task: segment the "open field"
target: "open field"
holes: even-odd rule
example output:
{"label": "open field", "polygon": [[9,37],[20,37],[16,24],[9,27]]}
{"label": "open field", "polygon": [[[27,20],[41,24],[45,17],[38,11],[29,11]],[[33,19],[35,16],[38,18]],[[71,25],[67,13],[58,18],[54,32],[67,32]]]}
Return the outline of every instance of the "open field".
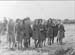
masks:
{"label": "open field", "polygon": [[19,50],[12,51],[7,49],[8,47],[7,48],[6,36],[2,36],[0,37],[2,41],[0,44],[0,55],[52,55],[55,51],[56,50],[61,48],[61,47],[65,49],[69,47],[73,47],[74,50],[75,48],[75,24],[69,24],[71,25],[67,24],[69,25],[64,25],[65,27],[66,32],[65,33],[65,37],[63,41],[65,44],[63,45],[62,46],[57,44],[56,41],[56,37],[55,39],[55,43],[50,46],[43,47],[42,49],[32,49],[30,48],[26,50],[22,51],[17,51]]}

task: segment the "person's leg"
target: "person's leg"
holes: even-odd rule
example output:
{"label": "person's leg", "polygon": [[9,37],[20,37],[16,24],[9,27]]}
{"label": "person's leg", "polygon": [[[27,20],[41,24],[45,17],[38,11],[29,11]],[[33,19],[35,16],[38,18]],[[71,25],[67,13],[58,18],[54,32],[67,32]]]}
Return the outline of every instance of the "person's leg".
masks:
{"label": "person's leg", "polygon": [[48,46],[50,42],[50,38],[48,38]]}
{"label": "person's leg", "polygon": [[35,48],[37,48],[37,40],[34,40]]}
{"label": "person's leg", "polygon": [[16,43],[14,42],[12,42],[12,49],[16,49]]}
{"label": "person's leg", "polygon": [[13,48],[13,38],[11,37],[13,37],[11,33],[10,38],[10,45],[11,47],[9,48]]}
{"label": "person's leg", "polygon": [[59,42],[59,44],[62,44],[62,39],[60,39]]}
{"label": "person's leg", "polygon": [[22,49],[22,41],[20,39],[19,44],[19,49]]}
{"label": "person's leg", "polygon": [[57,43],[59,44],[60,39],[60,35],[58,35],[57,38]]}
{"label": "person's leg", "polygon": [[46,40],[43,40],[42,44],[44,45],[41,46],[45,47]]}
{"label": "person's leg", "polygon": [[24,37],[24,48],[26,48],[26,41],[27,41]]}
{"label": "person's leg", "polygon": [[11,37],[9,33],[7,37],[8,41],[8,48],[11,48],[11,38],[9,37]]}
{"label": "person's leg", "polygon": [[48,45],[51,45],[51,38],[48,38]]}
{"label": "person's leg", "polygon": [[17,48],[19,51],[20,43],[20,35],[18,34],[16,38],[17,40]]}
{"label": "person's leg", "polygon": [[15,40],[14,46],[15,50],[17,48],[17,44]]}
{"label": "person's leg", "polygon": [[24,47],[27,48],[28,48],[28,43],[26,38],[24,42]]}
{"label": "person's leg", "polygon": [[23,37],[22,39],[23,36],[21,34],[20,39],[20,43],[19,41],[20,49],[22,49],[23,45],[22,47],[22,43]]}
{"label": "person's leg", "polygon": [[43,41],[42,39],[40,45],[41,43],[41,47],[43,47]]}
{"label": "person's leg", "polygon": [[10,39],[8,43],[8,48],[11,48],[11,44]]}
{"label": "person's leg", "polygon": [[14,50],[15,46],[15,42],[16,44],[15,37],[13,34],[12,39],[12,47]]}
{"label": "person's leg", "polygon": [[18,40],[17,45],[18,51],[19,49],[19,42]]}
{"label": "person's leg", "polygon": [[11,46],[12,49],[13,45],[13,40],[12,42],[13,38],[12,40],[12,33],[10,36]]}
{"label": "person's leg", "polygon": [[42,48],[43,40],[39,40],[39,47]]}
{"label": "person's leg", "polygon": [[52,38],[50,38],[50,43],[49,43],[51,46],[52,42],[51,44]]}
{"label": "person's leg", "polygon": [[22,48],[24,48],[24,38],[22,41]]}
{"label": "person's leg", "polygon": [[29,45],[29,39],[27,39],[26,46],[28,49]]}
{"label": "person's leg", "polygon": [[22,39],[20,43],[21,45],[21,50],[23,48],[22,43]]}
{"label": "person's leg", "polygon": [[30,37],[28,40],[28,47],[30,47]]}
{"label": "person's leg", "polygon": [[11,46],[11,42],[8,43],[8,47],[10,50]]}
{"label": "person's leg", "polygon": [[38,40],[37,45],[37,47],[40,47],[40,40]]}
{"label": "person's leg", "polygon": [[54,36],[52,39],[52,44],[54,44]]}
{"label": "person's leg", "polygon": [[58,42],[58,37],[57,39],[57,44]]}

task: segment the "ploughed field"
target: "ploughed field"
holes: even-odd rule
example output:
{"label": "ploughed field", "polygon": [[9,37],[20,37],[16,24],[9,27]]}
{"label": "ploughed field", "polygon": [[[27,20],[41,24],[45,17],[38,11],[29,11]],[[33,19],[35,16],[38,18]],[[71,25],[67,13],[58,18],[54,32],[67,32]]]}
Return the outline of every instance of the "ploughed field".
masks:
{"label": "ploughed field", "polygon": [[[0,43],[0,55],[73,55],[74,52],[75,52],[75,24],[68,24],[63,26],[65,26],[65,30],[67,31],[65,32],[65,37],[63,41],[65,43],[63,45],[60,45],[56,43],[56,38],[55,38],[55,43],[50,46],[48,46],[46,43],[47,46],[42,48],[36,48],[36,49],[31,48],[31,47],[34,47],[33,40],[31,39],[32,41],[31,41],[31,47],[25,50],[10,50],[8,49],[7,41],[6,38],[7,38],[6,35],[3,36],[0,36],[0,39],[1,39],[1,43]],[[60,53],[58,54],[56,52],[60,52],[59,50],[62,50],[61,52],[63,52],[63,53]],[[69,51],[67,51],[65,52],[64,50],[67,50],[69,48]],[[63,49],[65,49],[63,50]],[[75,55],[75,54],[74,54]]]}

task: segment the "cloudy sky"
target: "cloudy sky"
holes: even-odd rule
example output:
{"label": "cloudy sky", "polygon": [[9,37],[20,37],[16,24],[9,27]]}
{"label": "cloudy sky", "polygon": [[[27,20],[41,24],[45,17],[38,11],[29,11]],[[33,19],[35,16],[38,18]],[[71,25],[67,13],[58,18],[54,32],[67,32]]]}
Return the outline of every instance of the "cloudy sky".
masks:
{"label": "cloudy sky", "polygon": [[62,19],[66,19],[66,18],[70,19],[74,19],[75,17],[74,18],[75,14],[74,16],[75,10],[75,1],[0,1],[0,19],[2,19],[2,17],[9,17],[14,19],[19,18],[30,17],[32,21],[33,20],[37,18],[40,18],[47,19],[51,17],[51,18]]}

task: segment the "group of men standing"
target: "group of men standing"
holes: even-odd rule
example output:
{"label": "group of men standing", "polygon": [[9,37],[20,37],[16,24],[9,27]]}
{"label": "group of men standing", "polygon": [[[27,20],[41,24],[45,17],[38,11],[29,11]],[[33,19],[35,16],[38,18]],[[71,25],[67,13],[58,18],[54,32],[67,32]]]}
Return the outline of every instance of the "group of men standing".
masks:
{"label": "group of men standing", "polygon": [[8,25],[8,33],[7,37],[8,37],[9,46],[10,48],[14,48],[17,47],[18,49],[27,48],[30,46],[30,40],[31,42],[30,38],[31,38],[35,41],[34,42],[36,49],[38,47],[42,47],[46,45],[44,44],[43,46],[43,42],[47,41],[46,40],[47,37],[48,39],[48,45],[50,45],[54,43],[54,37],[58,36],[57,37],[57,42],[61,44],[62,44],[62,40],[65,35],[64,34],[65,31],[64,28],[63,24],[62,24],[56,20],[51,19],[51,18],[46,21],[48,22],[43,22],[43,20],[42,19],[38,19],[34,21],[35,22],[31,24],[31,22],[29,21],[31,21],[29,17],[26,18],[22,20],[20,19],[15,20],[17,21],[15,22],[11,19],[9,20]]}

